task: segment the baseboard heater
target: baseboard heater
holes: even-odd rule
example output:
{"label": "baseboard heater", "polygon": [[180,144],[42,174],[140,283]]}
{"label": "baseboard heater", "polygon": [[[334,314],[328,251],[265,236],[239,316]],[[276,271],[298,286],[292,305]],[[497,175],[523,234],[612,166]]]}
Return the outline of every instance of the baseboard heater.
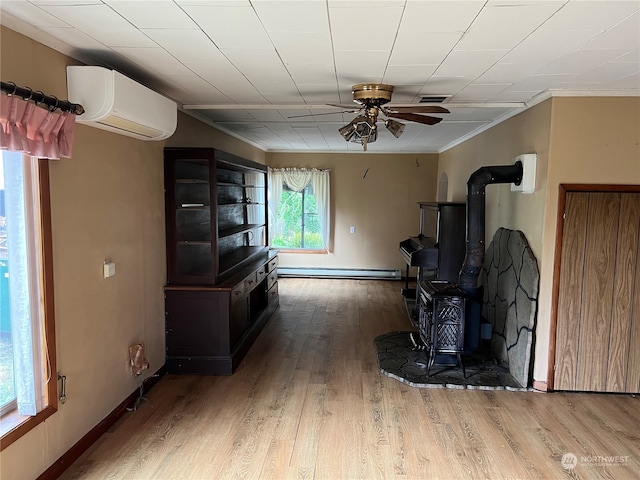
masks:
{"label": "baseboard heater", "polygon": [[278,277],[307,277],[330,278],[365,279],[376,279],[401,280],[401,271],[398,269],[355,269],[333,268],[307,268],[285,267],[278,267]]}

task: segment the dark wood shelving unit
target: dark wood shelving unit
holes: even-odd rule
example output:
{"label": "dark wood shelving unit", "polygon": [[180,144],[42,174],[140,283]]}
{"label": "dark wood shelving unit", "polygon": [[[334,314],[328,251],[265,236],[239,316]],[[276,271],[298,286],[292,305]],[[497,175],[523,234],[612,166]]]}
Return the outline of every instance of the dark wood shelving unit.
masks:
{"label": "dark wood shelving unit", "polygon": [[267,166],[211,148],[166,148],[165,153],[165,202],[167,241],[167,285],[165,289],[166,306],[167,368],[168,373],[205,374],[231,374],[279,304],[277,285],[277,251],[270,250],[267,244]]}

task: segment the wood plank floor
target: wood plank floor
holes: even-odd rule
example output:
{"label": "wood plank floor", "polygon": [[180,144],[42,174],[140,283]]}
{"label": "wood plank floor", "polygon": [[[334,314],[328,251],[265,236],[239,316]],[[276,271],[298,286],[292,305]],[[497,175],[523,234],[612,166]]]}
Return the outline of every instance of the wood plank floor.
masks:
{"label": "wood plank floor", "polygon": [[[640,477],[640,400],[636,396],[575,393],[550,393],[433,389],[417,389],[380,374],[372,339],[389,331],[410,329],[400,294],[401,282],[389,281],[305,279],[279,279],[281,307],[256,342],[235,374],[229,377],[165,376],[148,395],[148,401],[138,410],[127,415],[64,473],[63,479],[368,479],[552,479],[563,478],[634,479]],[[576,455],[575,469],[563,469],[561,460],[567,452]]]}

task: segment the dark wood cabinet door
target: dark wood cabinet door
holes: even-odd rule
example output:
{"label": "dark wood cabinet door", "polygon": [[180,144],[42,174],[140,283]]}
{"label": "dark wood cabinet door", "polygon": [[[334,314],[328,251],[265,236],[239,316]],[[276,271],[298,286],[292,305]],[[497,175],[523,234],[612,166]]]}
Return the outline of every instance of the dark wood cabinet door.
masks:
{"label": "dark wood cabinet door", "polygon": [[222,295],[216,292],[188,291],[166,291],[166,345],[168,356],[215,356],[229,353],[229,323],[219,319],[228,317],[228,295]]}

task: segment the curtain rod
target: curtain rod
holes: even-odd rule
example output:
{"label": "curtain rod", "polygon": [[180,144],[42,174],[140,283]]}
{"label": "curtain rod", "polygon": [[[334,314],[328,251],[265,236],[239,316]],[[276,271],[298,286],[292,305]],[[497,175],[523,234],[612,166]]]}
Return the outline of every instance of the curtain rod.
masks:
{"label": "curtain rod", "polygon": [[22,97],[26,101],[31,100],[38,104],[45,104],[53,110],[58,109],[78,115],[84,114],[85,110],[82,105],[73,103],[66,100],[60,100],[53,96],[49,96],[40,91],[35,92],[30,88],[17,87],[14,82],[0,82],[2,91],[10,96],[15,95]]}

